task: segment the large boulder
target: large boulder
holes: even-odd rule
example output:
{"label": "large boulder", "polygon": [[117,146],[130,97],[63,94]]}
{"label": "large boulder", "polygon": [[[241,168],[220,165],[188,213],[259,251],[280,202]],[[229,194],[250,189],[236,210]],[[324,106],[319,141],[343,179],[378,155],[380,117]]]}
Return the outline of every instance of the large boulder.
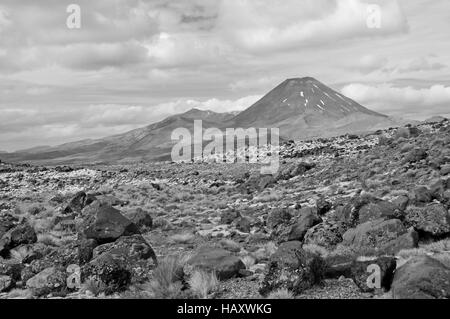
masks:
{"label": "large boulder", "polygon": [[326,200],[322,197],[320,197],[316,202],[316,206],[317,212],[319,216],[322,216],[328,213],[332,208],[332,203]]}
{"label": "large boulder", "polygon": [[297,295],[309,288],[321,279],[317,271],[321,269],[325,269],[325,264],[321,258],[315,256],[311,256],[302,249],[302,243],[298,241],[292,241],[281,244],[277,251],[271,257],[266,267],[264,279],[259,290],[260,294],[264,296],[268,295],[272,291],[282,289],[286,289]]}
{"label": "large boulder", "polygon": [[63,211],[64,214],[79,213],[81,213],[84,208],[89,205],[96,200],[95,196],[86,194],[85,192],[81,191],[80,191],[73,196],[69,203],[65,208]]}
{"label": "large boulder", "polygon": [[67,290],[67,280],[68,274],[65,268],[56,266],[45,269],[31,278],[26,282],[26,287],[31,290],[32,290],[34,295],[39,296],[46,295],[52,293],[59,293]]}
{"label": "large boulder", "polygon": [[5,292],[9,290],[14,287],[14,282],[12,278],[10,276],[4,275],[0,275],[0,293],[3,292]]}
{"label": "large boulder", "polygon": [[419,241],[419,234],[412,228],[404,234],[395,239],[392,240],[383,245],[381,249],[383,254],[391,255],[395,255],[402,250],[407,249],[417,248]]}
{"label": "large boulder", "polygon": [[153,227],[153,219],[150,213],[140,208],[137,208],[132,211],[127,213],[126,216],[128,218],[135,224],[139,227],[142,228],[144,227],[151,228]]}
{"label": "large boulder", "polygon": [[230,224],[235,220],[240,217],[241,217],[241,215],[238,211],[231,209],[230,209],[223,212],[222,211],[221,218],[221,224]]}
{"label": "large boulder", "polygon": [[148,280],[148,272],[157,265],[156,255],[151,247],[141,235],[134,235],[134,236],[122,237],[115,242],[101,245],[95,248],[93,254],[93,259],[81,268],[82,280],[92,280],[98,283],[100,291],[109,294],[125,290],[131,283],[141,283]]}
{"label": "large boulder", "polygon": [[15,286],[15,283],[21,279],[21,272],[23,268],[23,265],[15,261],[9,260],[0,261],[0,292],[4,292],[7,291]]}
{"label": "large boulder", "polygon": [[10,214],[6,213],[1,213],[0,216],[0,240],[7,232],[18,224],[18,219]]}
{"label": "large boulder", "polygon": [[351,276],[356,285],[364,292],[372,292],[378,289],[384,288],[386,290],[390,289],[396,267],[396,259],[393,257],[379,257],[377,258],[358,259],[353,262],[351,268]]}
{"label": "large boulder", "polygon": [[374,221],[370,221],[357,226],[356,228],[349,230],[343,234],[343,244],[349,246],[362,249],[365,248],[371,248],[377,250],[383,251],[385,246],[389,245],[407,232],[407,230],[400,220],[395,219],[389,220],[379,219]]}
{"label": "large boulder", "polygon": [[384,219],[390,219],[395,218],[399,216],[399,212],[397,206],[389,202],[380,200],[380,201],[369,203],[361,207],[359,211],[359,216],[358,223],[361,224],[366,222],[375,220],[383,218]]}
{"label": "large boulder", "polygon": [[348,228],[345,223],[327,220],[308,229],[304,237],[304,244],[314,244],[323,247],[327,249],[332,249],[338,244],[342,242],[342,236]]}
{"label": "large boulder", "polygon": [[157,265],[157,259],[156,255],[154,251],[148,242],[140,235],[134,235],[132,236],[127,236],[119,238],[118,240],[112,243],[104,244],[96,247],[93,251],[93,258],[96,258],[101,255],[107,253],[112,254],[116,254],[126,256],[130,263],[137,263],[143,260],[147,261],[148,259],[153,265]]}
{"label": "large boulder", "polygon": [[335,218],[340,221],[345,223],[354,228],[356,225],[382,218],[387,219],[399,218],[402,214],[401,210],[395,204],[375,197],[367,194],[354,196],[349,202],[344,205],[337,205],[335,213]]}
{"label": "large boulder", "polygon": [[285,227],[286,228],[280,237],[280,242],[287,241],[303,241],[304,238],[308,230],[314,226],[322,222],[322,220],[317,214],[315,209],[307,207],[300,210],[298,216],[294,218],[291,222],[289,226]]}
{"label": "large boulder", "polygon": [[305,174],[307,172],[312,169],[316,166],[314,163],[301,162],[297,162],[295,163],[291,163],[281,167],[279,172],[275,178],[277,180],[288,180],[294,177]]}
{"label": "large boulder", "polygon": [[22,223],[10,229],[1,237],[0,242],[0,255],[4,256],[8,254],[10,250],[21,245],[32,244],[37,241],[37,236],[32,226],[26,222]]}
{"label": "large boulder", "polygon": [[84,220],[79,227],[79,231],[82,237],[95,240],[100,244],[113,242],[122,236],[128,236],[140,233],[137,225],[132,222],[123,215],[122,215],[120,211],[110,206],[97,202],[92,203],[87,209],[83,210]]}
{"label": "large boulder", "polygon": [[450,268],[448,268],[440,262],[428,256],[417,256],[414,257],[396,271],[393,281],[392,288],[392,293],[394,299],[441,299],[450,298]]}
{"label": "large boulder", "polygon": [[193,268],[197,268],[202,269],[208,271],[215,272],[217,276],[220,280],[224,280],[232,278],[238,276],[241,270],[245,269],[245,266],[241,259],[224,249],[220,248],[213,247],[203,246],[195,252],[195,253],[186,263]]}
{"label": "large boulder", "polygon": [[406,163],[413,163],[418,162],[427,158],[428,156],[428,154],[426,150],[421,148],[416,148],[408,153],[405,158],[404,161]]}
{"label": "large boulder", "polygon": [[93,254],[93,259],[87,264],[82,267],[81,275],[83,280],[92,280],[98,283],[100,291],[106,294],[111,294],[125,289],[132,283],[141,283],[148,280],[148,272],[157,265],[156,255],[152,248],[145,240],[142,236],[138,235],[120,238],[115,242],[102,245],[95,248]]}
{"label": "large boulder", "polygon": [[412,194],[412,199],[417,203],[427,203],[431,202],[433,198],[432,193],[426,186],[420,186],[415,188]]}
{"label": "large boulder", "polygon": [[422,207],[408,207],[406,214],[406,223],[412,226],[418,231],[431,236],[442,236],[450,234],[450,215],[446,208],[442,204],[436,203],[431,203],[426,206]]}
{"label": "large boulder", "polygon": [[285,225],[290,222],[291,218],[292,220],[292,215],[288,209],[282,208],[276,208],[271,211],[270,212],[267,218],[266,224],[269,229],[273,229],[281,225]]}

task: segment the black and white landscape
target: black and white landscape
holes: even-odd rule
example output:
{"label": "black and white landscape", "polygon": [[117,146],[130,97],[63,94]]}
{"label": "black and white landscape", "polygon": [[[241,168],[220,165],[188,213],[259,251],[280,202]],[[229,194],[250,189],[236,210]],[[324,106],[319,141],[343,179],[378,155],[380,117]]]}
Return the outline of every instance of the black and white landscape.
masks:
{"label": "black and white landscape", "polygon": [[0,281],[0,299],[91,299],[96,298],[131,299],[448,299],[450,295],[450,44],[450,4],[444,0],[244,0],[183,0],[53,1],[0,1]]}

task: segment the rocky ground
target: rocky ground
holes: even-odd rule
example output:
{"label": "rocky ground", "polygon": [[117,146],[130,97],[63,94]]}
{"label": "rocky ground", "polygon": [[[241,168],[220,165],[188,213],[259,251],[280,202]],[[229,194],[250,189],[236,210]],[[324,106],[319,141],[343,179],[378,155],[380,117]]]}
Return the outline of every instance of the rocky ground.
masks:
{"label": "rocky ground", "polygon": [[[281,167],[277,176],[262,176],[257,164],[193,163],[161,163],[112,166],[50,167],[0,163],[0,298],[344,298],[450,298],[450,122],[443,122],[380,131],[366,136],[345,135],[337,138],[285,143],[280,147]],[[77,285],[78,274],[81,286]]]}

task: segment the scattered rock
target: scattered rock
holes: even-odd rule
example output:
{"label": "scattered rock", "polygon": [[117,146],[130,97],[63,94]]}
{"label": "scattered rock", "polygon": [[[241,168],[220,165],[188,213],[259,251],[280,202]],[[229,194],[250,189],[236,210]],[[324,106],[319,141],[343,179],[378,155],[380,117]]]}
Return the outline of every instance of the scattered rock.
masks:
{"label": "scattered rock", "polygon": [[14,227],[4,234],[0,240],[0,255],[8,254],[10,250],[21,245],[30,244],[37,242],[37,236],[33,228],[26,222]]}
{"label": "scattered rock", "polygon": [[269,229],[273,229],[280,225],[288,224],[292,217],[292,215],[288,209],[281,208],[277,208],[272,210],[269,214],[267,219],[266,224]]}
{"label": "scattered rock", "polygon": [[153,226],[153,219],[151,215],[146,211],[140,208],[137,208],[132,211],[126,214],[126,218],[127,217],[135,224],[140,228],[145,227],[152,228]]}
{"label": "scattered rock", "polygon": [[448,268],[438,261],[428,256],[418,256],[414,257],[396,271],[393,281],[392,288],[392,294],[394,299],[441,299],[450,298],[450,269]]}
{"label": "scattered rock", "polygon": [[228,211],[224,211],[221,215],[221,224],[230,224],[235,220],[240,217],[241,217],[241,215],[238,211],[232,210],[226,210]]}
{"label": "scattered rock", "polygon": [[396,267],[396,259],[392,257],[380,257],[378,258],[370,258],[366,260],[355,260],[352,265],[351,270],[352,278],[356,285],[364,292],[372,292],[378,289],[384,288],[386,290],[390,289]]}
{"label": "scattered rock", "polygon": [[61,292],[67,289],[67,279],[68,275],[65,269],[61,267],[50,267],[45,269],[33,277],[29,279],[26,283],[26,287],[32,290],[34,295],[39,296],[48,295],[46,294]]}
{"label": "scattered rock", "polygon": [[[314,272],[313,266],[317,260],[309,256],[302,248],[302,243],[298,241],[292,241],[281,244],[277,251],[272,255],[266,268],[264,279],[259,290],[260,294],[266,297],[270,292],[281,289],[286,289],[297,295],[309,288],[315,283],[316,278]],[[320,268],[321,264],[315,267]]]}
{"label": "scattered rock", "polygon": [[348,230],[343,236],[343,244],[359,248],[373,248],[381,250],[393,240],[397,240],[402,235],[406,233],[406,229],[400,220],[396,219],[389,220],[379,219],[380,220],[370,221],[360,225],[356,228]]}
{"label": "scattered rock", "polygon": [[417,231],[425,233],[426,235],[437,236],[441,236],[446,235],[450,233],[450,215],[446,208],[442,204],[436,203],[431,203],[424,207],[408,207],[406,214],[406,222],[410,225],[414,227]]}
{"label": "scattered rock", "polygon": [[232,255],[229,251],[219,248],[203,246],[195,252],[195,254],[188,260],[187,264],[194,268],[199,268],[207,271],[211,271],[216,273],[217,277],[221,280],[226,280],[237,276],[240,270],[246,268],[244,264],[241,259],[236,256]]}
{"label": "scattered rock", "polygon": [[128,236],[136,234],[139,234],[139,230],[137,226],[124,216],[122,215],[120,211],[110,206],[96,202],[88,206],[88,211],[84,210],[83,214],[85,217],[80,227],[81,233],[88,239],[95,239],[99,244],[103,244],[113,242],[122,236]]}

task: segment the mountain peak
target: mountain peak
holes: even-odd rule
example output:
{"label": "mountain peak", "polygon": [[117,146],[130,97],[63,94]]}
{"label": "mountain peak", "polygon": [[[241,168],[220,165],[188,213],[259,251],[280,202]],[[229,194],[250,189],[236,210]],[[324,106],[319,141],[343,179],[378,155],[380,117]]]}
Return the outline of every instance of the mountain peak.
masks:
{"label": "mountain peak", "polygon": [[255,126],[265,124],[278,124],[288,125],[294,121],[298,124],[299,127],[308,128],[325,127],[333,125],[363,116],[372,116],[378,118],[387,116],[371,111],[349,98],[334,90],[312,77],[303,77],[301,78],[291,78],[286,80],[272,90],[261,99],[245,111],[239,114],[236,118],[237,123],[242,126]]}
{"label": "mountain peak", "polygon": [[304,77],[300,78],[290,78],[285,81],[286,82],[291,82],[302,83],[311,82],[320,83],[319,81],[312,77]]}

